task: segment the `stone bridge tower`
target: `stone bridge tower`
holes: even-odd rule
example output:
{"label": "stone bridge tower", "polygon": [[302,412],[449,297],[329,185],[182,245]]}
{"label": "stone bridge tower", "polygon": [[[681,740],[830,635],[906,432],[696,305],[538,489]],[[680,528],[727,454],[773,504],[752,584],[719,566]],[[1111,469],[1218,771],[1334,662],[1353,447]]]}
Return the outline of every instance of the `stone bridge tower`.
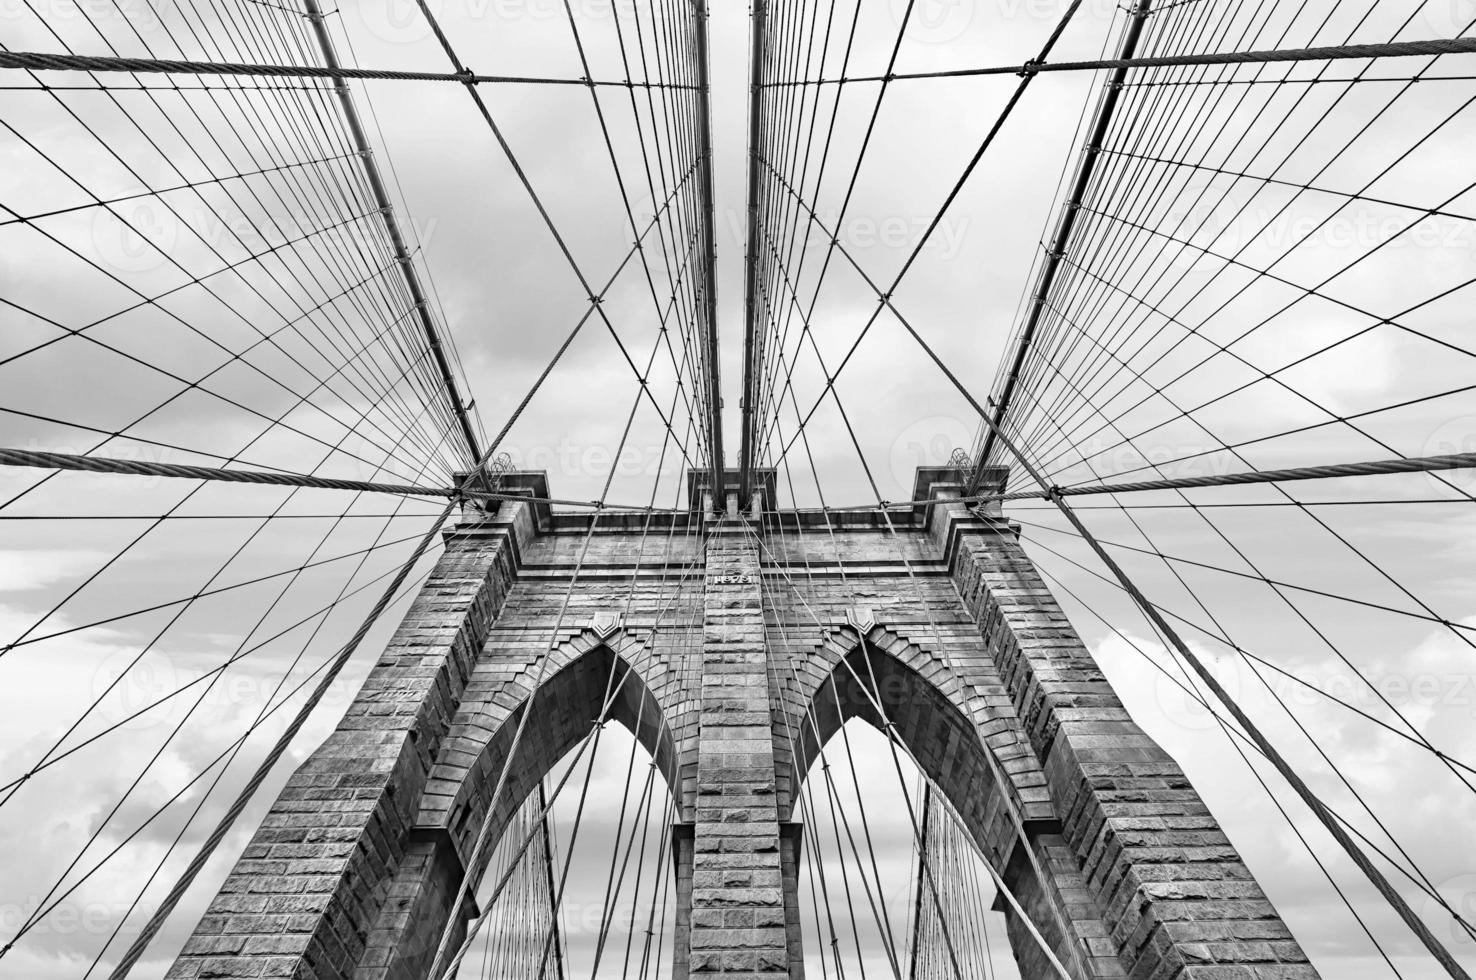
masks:
{"label": "stone bridge tower", "polygon": [[[664,773],[681,819],[672,829],[678,907],[674,976],[802,977],[798,876],[801,853],[794,794],[821,745],[852,716],[892,730],[946,798],[1040,933],[1075,978],[1306,980],[1318,976],[1175,761],[1134,724],[1019,545],[1009,522],[958,504],[960,470],[920,469],[914,499],[934,501],[907,514],[776,512],[770,471],[751,510],[740,515],[728,487],[717,501],[700,474],[689,476],[689,513],[646,515],[607,511],[595,517],[550,512],[542,474],[513,474],[506,485],[530,498],[472,511],[446,536],[444,554],[336,730],[291,778],[167,976],[174,978],[424,979],[461,884],[487,870],[472,860],[475,837],[486,823],[494,841],[544,774],[582,737],[614,691],[609,715],[632,729]],[[1026,980],[1057,976],[1013,909],[1005,905],[1014,953]],[[490,797],[529,701],[532,712],[493,814]],[[769,581],[790,580],[803,602],[764,602]],[[572,592],[569,586],[586,536],[591,541]]]}

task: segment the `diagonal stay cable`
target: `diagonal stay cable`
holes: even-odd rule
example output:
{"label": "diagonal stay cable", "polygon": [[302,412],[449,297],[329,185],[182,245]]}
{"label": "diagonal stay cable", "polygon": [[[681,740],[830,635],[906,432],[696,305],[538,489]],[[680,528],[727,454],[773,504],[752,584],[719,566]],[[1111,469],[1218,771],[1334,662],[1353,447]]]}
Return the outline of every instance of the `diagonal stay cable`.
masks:
{"label": "diagonal stay cable", "polygon": [[[875,98],[857,153],[837,217],[837,223],[843,220],[849,209],[859,181],[861,170],[873,137],[887,89],[885,81]],[[748,300],[746,314],[748,335],[745,339],[745,375],[749,374],[750,363],[760,373],[762,369],[761,359],[754,356],[754,347],[760,343],[768,331],[757,329],[757,295]],[[743,424],[746,448],[741,452],[744,460],[750,460],[760,452],[761,434],[754,429],[754,413],[759,407],[751,403],[745,404]],[[815,284],[808,315],[802,319],[802,336],[818,302],[833,257],[836,241],[833,237],[828,243]],[[909,0],[899,21],[897,33],[888,58],[887,69],[889,74],[895,67],[916,0]],[[745,378],[744,391],[760,395],[757,389],[762,379],[757,372],[751,378]],[[756,143],[751,149],[755,159],[751,170],[756,170],[761,152]],[[762,93],[756,87],[751,97],[756,103]],[[740,470],[751,469],[751,462],[740,462]],[[750,215],[750,223],[757,221],[757,211]],[[1074,11],[1080,2],[1076,0],[1070,9]],[[827,154],[831,135],[827,135]],[[749,276],[757,285],[756,275]],[[756,179],[751,179],[751,184],[757,185]]]}
{"label": "diagonal stay cable", "polygon": [[[415,309],[424,331],[426,343],[433,353],[447,397],[457,418],[471,460],[479,460],[481,453],[478,439],[449,362],[440,336],[441,332],[433,317],[382,176],[372,153],[372,148],[346,81],[342,77],[334,79],[334,87],[374,196]],[[305,0],[307,11],[326,63],[331,68],[339,67],[339,60],[327,30],[318,0]]]}
{"label": "diagonal stay cable", "polygon": [[[1228,693],[1198,657],[1188,647],[1067,504],[1003,431],[992,424],[992,418],[912,326],[899,316],[900,323],[991,429],[1005,449],[1018,460],[1031,478],[1072,524],[1097,555],[1210,690],[1259,746],[1267,758],[1304,802],[1441,966],[1456,980],[1469,980],[1469,976],[1362,850],[1305,782]],[[882,305],[890,305],[890,297],[884,297]]]}
{"label": "diagonal stay cable", "polygon": [[[1346,817],[1329,807],[1332,816],[1380,857],[1387,861],[1416,888],[1442,907],[1466,933],[1476,935],[1476,929],[1433,887],[1381,848]],[[1024,539],[1070,565],[1114,589],[1127,593],[1118,580],[1101,573],[1052,548],[1039,538],[1025,535]],[[1204,636],[1242,654],[1247,652],[1215,631],[1158,603],[1152,604],[1167,617],[1193,629]],[[1265,759],[1264,753],[1250,738],[1234,726],[1226,724],[1228,731],[1251,747]],[[1214,707],[1200,694],[1192,692],[1192,696],[1209,712],[1214,713]],[[1344,702],[1340,702],[1351,710],[1359,710]],[[1179,687],[1189,693],[1189,689],[1179,682]],[[1149,626],[1157,633],[1156,627],[1150,621]],[[1248,659],[1257,660],[1253,655],[1248,655]],[[1325,695],[1320,689],[1310,688]],[[1259,661],[1269,666],[1269,661]]]}
{"label": "diagonal stay cable", "polygon": [[[333,663],[330,659],[317,667],[276,703],[263,712],[260,718],[205,765],[178,790],[146,818],[86,875],[60,895],[36,917],[36,922],[48,912],[55,909],[107,861],[146,829],[213,769],[243,746],[260,725],[282,708],[319,673]],[[396,598],[406,598],[415,585],[397,590]],[[0,948],[1,957],[13,946],[18,935],[5,946]],[[361,589],[373,584],[377,579],[364,584]],[[421,575],[416,584],[427,576]],[[385,573],[380,579],[392,573]]]}
{"label": "diagonal stay cable", "polygon": [[974,408],[990,427],[1000,442],[1043,490],[1051,494],[1050,499],[1179,655],[1230,714],[1374,886],[1399,917],[1454,980],[1470,980],[1470,976],[1347,832],[1325,805],[1203,662],[1060,496],[1052,492],[1048,482],[1000,428],[993,426],[991,419],[975,401]]}
{"label": "diagonal stay cable", "polygon": [[[159,906],[143,927],[110,975],[108,980],[125,980],[137,962],[261,785],[371,628],[387,608],[414,566],[419,562],[455,509],[456,501],[453,497],[443,508],[350,640],[335,654],[322,678],[285,729]],[[458,489],[464,494],[472,488],[482,467],[489,461],[590,317],[595,305],[593,295],[591,306],[563,341],[510,415],[503,428],[485,449],[483,456]],[[633,246],[603,288],[608,289],[619,276],[637,250]]]}
{"label": "diagonal stay cable", "polygon": [[[597,91],[591,87],[590,95],[605,149],[613,172],[622,206],[631,233],[638,231],[637,221],[632,205],[625,175],[620,164],[604,109]],[[590,73],[589,61],[583,37],[578,27],[578,22],[569,0],[564,0],[564,6],[580,63],[586,75]],[[661,302],[657,294],[655,280],[646,251],[641,250],[641,265],[650,299],[659,319],[662,315]],[[645,168],[649,174],[649,162],[645,159],[646,148],[642,137],[641,146]],[[672,359],[673,367],[677,366],[675,352],[668,343],[666,348]],[[649,375],[650,367],[649,363],[645,375]],[[630,96],[634,100],[633,88]]]}
{"label": "diagonal stay cable", "polygon": [[[56,903],[46,904],[81,862],[93,845],[101,839],[113,818],[117,815],[171,745],[178,739],[189,721],[201,707],[223,673],[213,671],[211,679],[198,693],[194,701],[174,725],[168,736],[158,746],[108,812],[92,821],[92,833],[41,900],[41,904],[23,924],[9,945],[36,925],[56,907]],[[305,567],[294,571],[291,578],[284,584],[237,645],[236,654],[243,650],[259,630],[263,629],[271,616],[291,590],[300,580]],[[206,587],[210,586],[246,549],[271,523],[270,515],[264,520],[207,581]],[[280,690],[300,662],[309,645],[316,637],[328,620],[324,616],[304,640],[295,657],[278,682],[276,692]],[[199,798],[193,811],[178,832],[175,845],[199,813],[225,774],[224,766]],[[95,874],[123,848],[121,843],[69,887],[62,897],[70,893]],[[372,547],[358,553],[359,560],[339,590],[339,598],[349,588],[376,548]],[[89,707],[52,745],[41,758],[42,763],[74,732],[90,712]],[[304,566],[310,564],[328,543],[338,526],[336,521],[320,538],[304,562]],[[175,625],[193,603],[193,599],[186,602],[163,628],[154,635],[155,642]],[[376,535],[373,544],[380,544],[391,523],[385,522]],[[293,489],[278,505],[278,511],[288,506],[298,491]],[[157,875],[168,853],[160,860],[150,881]],[[140,657],[154,645],[152,640],[140,653]],[[227,662],[236,659],[235,654],[226,656]],[[231,762],[239,750],[239,745],[231,755]],[[268,696],[268,705],[276,694]],[[424,466],[428,468],[433,464],[428,461]],[[14,790],[5,799],[14,795]]]}
{"label": "diagonal stay cable", "polygon": [[[0,465],[4,465],[112,473],[349,490],[361,490],[406,495],[500,499],[507,496],[487,492],[474,487],[442,488],[372,483],[276,472],[231,470],[214,467],[202,467],[16,449],[0,449]],[[641,243],[669,207],[677,192],[673,192],[603,286],[544,369],[537,381],[507,423],[510,428],[595,310],[595,302],[611,288],[639,249]],[[589,502],[559,501],[570,505],[589,506]],[[506,427],[496,441],[500,443],[507,431]]]}
{"label": "diagonal stay cable", "polygon": [[[1063,206],[1053,241],[1041,266],[1027,317],[1015,341],[1015,349],[1010,361],[1011,366],[993,406],[995,422],[1002,424],[1007,417],[1021,371],[1027,360],[1058,271],[1070,245],[1082,202],[1089,188],[1119,101],[1127,69],[1118,67],[1104,85],[1091,132],[1085,141],[1069,195]],[[1151,9],[1152,0],[1138,0],[1132,15],[1125,26],[1119,51],[1122,58],[1131,58],[1135,52]],[[969,490],[977,490],[994,441],[992,435],[986,433],[969,484]]]}
{"label": "diagonal stay cable", "polygon": [[[878,292],[882,302],[871,315],[846,355],[828,377],[820,395],[800,426],[806,425],[827,394],[833,389],[836,379],[849,361],[851,356],[879,317],[883,308],[891,308],[891,297],[914,264],[935,231],[1020,101],[1035,75],[1030,72],[1023,77],[958,178],[888,288]],[[1042,47],[1036,60],[1043,63],[1081,5],[1081,0],[1074,0],[1058,21]],[[829,237],[832,250],[846,251],[833,233]],[[807,207],[811,219],[820,222],[813,208]]]}
{"label": "diagonal stay cable", "polygon": [[0,786],[0,792],[10,791],[42,772],[169,702],[226,670],[248,656],[266,648],[272,643],[329,614],[341,600],[352,598],[395,573],[393,568],[344,594],[340,600],[322,605],[290,624],[178,687],[135,709],[125,716],[54,755],[46,762],[38,764],[21,775]]}
{"label": "diagonal stay cable", "polygon": [[1120,638],[1144,660],[1214,718],[1219,729],[1267,797],[1353,917],[1369,940],[1399,980],[1403,980],[1402,975],[1343,888],[1332,875],[1322,857],[1317,854],[1280,799],[1275,796],[1262,773],[1254,766],[1241,743],[1254,747],[1244,735],[1219,715],[1192,684],[1181,680],[1146,652],[1141,646],[1064,584],[1061,580],[1044,569],[1040,569],[1043,579],[1054,589],[1059,589]]}
{"label": "diagonal stay cable", "polygon": [[[602,295],[595,293],[563,236],[558,230],[541,197],[536,190],[475,85],[468,81],[466,89],[541,218],[543,222],[579,283],[640,385],[641,391],[661,419],[666,430],[675,438],[674,427],[662,407],[650,391],[646,378],[636,364],[602,306]],[[449,59],[454,65],[460,65],[460,61],[434,14],[424,0],[416,0],[422,13]],[[688,464],[693,463],[683,449]]]}

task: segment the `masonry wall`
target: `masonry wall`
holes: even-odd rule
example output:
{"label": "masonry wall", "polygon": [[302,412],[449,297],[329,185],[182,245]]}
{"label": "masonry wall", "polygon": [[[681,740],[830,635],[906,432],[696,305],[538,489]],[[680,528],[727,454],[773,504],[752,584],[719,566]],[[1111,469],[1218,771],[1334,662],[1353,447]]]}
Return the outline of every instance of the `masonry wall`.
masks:
{"label": "masonry wall", "polygon": [[448,537],[447,552],[336,731],[292,778],[169,974],[175,978],[276,976],[412,980],[425,976],[444,931],[458,937],[492,847],[536,781],[604,717],[630,728],[654,756],[678,804],[673,850],[678,900],[676,975],[802,976],[798,875],[807,843],[796,791],[840,726],[853,717],[891,729],[952,805],[1046,941],[1049,956],[1006,904],[1016,956],[1026,980],[1057,976],[1052,955],[1074,976],[1185,980],[1303,980],[1317,976],[1174,761],[1134,725],[1002,520],[982,519],[947,501],[911,514],[743,516],[601,514],[598,523],[520,502],[471,518]]}

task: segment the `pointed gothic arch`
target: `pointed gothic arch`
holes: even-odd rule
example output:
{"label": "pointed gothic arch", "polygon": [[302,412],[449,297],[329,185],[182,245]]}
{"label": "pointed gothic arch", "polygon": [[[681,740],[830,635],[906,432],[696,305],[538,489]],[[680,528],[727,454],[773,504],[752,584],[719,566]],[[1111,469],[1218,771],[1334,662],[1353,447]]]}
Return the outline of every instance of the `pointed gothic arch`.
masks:
{"label": "pointed gothic arch", "polygon": [[[366,946],[365,960],[377,964],[374,976],[392,980],[425,977],[455,905],[455,896],[469,877],[468,896],[475,895],[498,843],[524,801],[542,779],[586,737],[601,716],[625,727],[653,758],[680,810],[677,743],[664,706],[649,684],[644,655],[648,638],[638,630],[586,627],[550,650],[545,675],[534,691],[538,666],[522,651],[499,658],[495,642],[489,642],[469,682],[444,747],[429,778],[406,856],[401,861]],[[452,928],[453,941],[459,945],[470,920],[479,914],[469,897]],[[481,853],[476,849],[499,778],[506,769],[506,781],[494,804]],[[506,763],[524,713],[529,714],[511,766]]]}
{"label": "pointed gothic arch", "polygon": [[[1013,706],[989,663],[954,664],[917,640],[880,624],[865,623],[829,631],[800,682],[782,686],[775,727],[776,752],[786,809],[792,814],[798,791],[831,739],[852,719],[860,719],[885,734],[890,729],[957,814],[964,827],[1061,961],[1079,964],[1083,940],[1081,907],[1073,914],[1067,907],[1079,883],[1077,874],[1049,869],[1042,850],[1054,848],[1063,828],[1045,788],[1045,777],[1023,734]],[[1007,903],[998,903],[996,910],[1005,912],[1013,950],[1025,976],[1038,975],[1043,958],[1036,943]],[[891,758],[877,763],[891,768]]]}

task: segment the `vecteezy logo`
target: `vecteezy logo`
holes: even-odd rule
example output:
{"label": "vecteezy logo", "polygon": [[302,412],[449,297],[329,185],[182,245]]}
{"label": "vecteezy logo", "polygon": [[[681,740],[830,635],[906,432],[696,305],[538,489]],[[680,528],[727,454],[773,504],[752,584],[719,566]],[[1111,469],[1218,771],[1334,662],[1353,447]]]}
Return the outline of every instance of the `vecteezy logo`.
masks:
{"label": "vecteezy logo", "polygon": [[1471,34],[1473,22],[1476,22],[1476,0],[1426,0],[1420,11],[1420,19],[1428,29],[1428,39],[1452,39]]}
{"label": "vecteezy logo", "polygon": [[[388,44],[413,44],[431,36],[431,28],[428,19],[424,15],[417,0],[362,0],[344,6],[345,16],[351,11],[357,16],[370,35]],[[444,9],[444,0],[426,0],[426,6],[439,21]]]}
{"label": "vecteezy logo", "polygon": [[1456,917],[1471,925],[1476,925],[1476,873],[1465,873],[1445,880],[1436,889],[1443,901],[1427,895],[1421,909],[1421,918],[1429,924],[1434,934],[1447,944],[1456,955],[1463,956],[1476,952],[1476,941],[1468,930]]}
{"label": "vecteezy logo", "polygon": [[[1155,671],[1155,697],[1166,718],[1181,728],[1192,731],[1203,731],[1217,727],[1216,713],[1219,703],[1215,696],[1193,672],[1164,656],[1159,662],[1164,663],[1166,671]],[[1241,687],[1241,675],[1237,667],[1236,658],[1230,655],[1218,657],[1201,655],[1200,659],[1222,687],[1234,698],[1238,698]]]}
{"label": "vecteezy logo", "polygon": [[93,697],[99,699],[98,710],[100,717],[110,725],[117,724],[127,730],[138,730],[157,726],[169,720],[176,712],[173,702],[157,703],[180,687],[180,679],[174,665],[166,655],[155,651],[146,651],[140,657],[135,650],[125,649],[108,656],[98,667],[93,676]]}
{"label": "vecteezy logo", "polygon": [[1218,188],[1211,183],[1191,182],[1177,196],[1152,231],[1140,232],[1150,238],[1149,247],[1168,256],[1171,267],[1187,274],[1213,274],[1224,267],[1227,258],[1236,254],[1241,244],[1238,208],[1227,195],[1224,186]]}
{"label": "vecteezy logo", "polygon": [[[1476,417],[1464,416],[1446,421],[1433,432],[1423,445],[1422,456],[1443,456],[1476,453]],[[1444,494],[1450,494],[1452,485],[1466,492],[1476,489],[1476,468],[1462,468],[1426,473],[1427,478]]]}
{"label": "vecteezy logo", "polygon": [[[148,195],[133,197],[108,206],[93,208],[91,235],[100,260],[115,272],[138,273],[151,271],[165,264],[167,255],[172,254],[178,243],[180,235],[180,219],[157,197]],[[146,195],[145,189],[139,187],[137,194]]]}
{"label": "vecteezy logo", "polygon": [[893,441],[889,458],[892,474],[898,487],[910,493],[914,483],[917,468],[924,466],[943,466],[948,464],[955,450],[972,445],[974,433],[963,421],[949,416],[934,416],[915,421],[902,430]]}
{"label": "vecteezy logo", "polygon": [[970,27],[975,17],[976,9],[975,0],[890,0],[890,9],[895,23],[899,25],[906,19],[906,36],[921,43],[936,44],[948,43],[961,37]]}

